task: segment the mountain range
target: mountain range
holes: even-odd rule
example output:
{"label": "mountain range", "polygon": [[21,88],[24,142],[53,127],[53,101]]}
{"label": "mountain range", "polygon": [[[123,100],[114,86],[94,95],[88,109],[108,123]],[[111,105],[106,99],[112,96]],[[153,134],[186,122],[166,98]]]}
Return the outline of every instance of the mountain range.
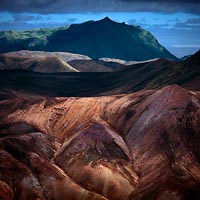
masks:
{"label": "mountain range", "polygon": [[55,52],[33,51],[23,50],[21,51],[11,52],[0,54],[0,70],[19,69],[30,70],[36,72],[48,73],[67,72],[104,72],[113,71],[123,67],[127,62],[120,60],[123,64],[116,62],[112,61],[112,59],[106,60],[93,60],[89,57],[84,55],[76,54],[65,52]]}
{"label": "mountain range", "polygon": [[41,29],[26,31],[8,31],[0,32],[0,68],[0,200],[131,200],[200,200],[200,51],[183,59],[179,60],[158,43],[156,39],[148,32],[139,27],[114,22],[107,17],[98,21],[91,21],[66,27],[51,29]]}
{"label": "mountain range", "polygon": [[198,52],[186,60],[182,61],[171,61],[166,59],[162,59],[125,66],[113,72],[89,72],[79,73],[75,72],[65,73],[36,73],[31,71],[19,70],[6,70],[0,71],[0,95],[1,99],[4,99],[16,97],[30,96],[34,95],[41,96],[95,96],[119,94],[137,92],[135,91],[154,89],[173,84],[177,84],[189,90],[200,90],[200,86],[199,82],[200,78],[200,50]]}
{"label": "mountain range", "polygon": [[141,61],[156,58],[166,58],[176,60],[177,58],[164,48],[151,33],[138,26],[128,25],[124,23],[117,23],[107,17],[98,21],[90,21],[79,24],[73,24],[68,27],[64,27],[56,29],[42,29],[26,31],[6,31],[0,32],[0,52],[5,53],[5,52],[14,51],[25,50],[61,52],[68,52],[86,55],[94,59],[107,57],[108,58],[114,58],[129,61]]}

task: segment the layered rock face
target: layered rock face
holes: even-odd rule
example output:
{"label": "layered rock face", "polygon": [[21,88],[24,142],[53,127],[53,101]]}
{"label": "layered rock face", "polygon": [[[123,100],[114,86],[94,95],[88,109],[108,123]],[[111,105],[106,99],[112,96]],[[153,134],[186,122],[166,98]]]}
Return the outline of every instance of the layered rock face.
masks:
{"label": "layered rock face", "polygon": [[50,199],[89,200],[93,199],[126,200],[193,200],[200,199],[200,99],[198,94],[190,92],[176,85],[171,85],[158,90],[143,91],[132,94],[82,98],[31,98],[27,99],[23,98],[1,101],[0,106],[0,199],[6,200],[17,199]]}

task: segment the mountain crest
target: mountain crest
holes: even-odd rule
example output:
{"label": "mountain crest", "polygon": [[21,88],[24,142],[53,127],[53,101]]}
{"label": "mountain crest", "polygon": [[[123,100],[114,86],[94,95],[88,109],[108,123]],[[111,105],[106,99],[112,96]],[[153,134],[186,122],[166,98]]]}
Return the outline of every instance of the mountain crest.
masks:
{"label": "mountain crest", "polygon": [[[48,28],[48,34],[35,31],[34,34],[35,40],[31,37],[27,38],[27,35],[32,35],[25,32],[16,33],[12,33],[10,37],[12,42],[8,41],[6,37],[0,35],[1,44],[0,47],[0,52],[15,51],[24,49],[29,50],[37,50],[51,52],[67,52],[81,54],[86,55],[92,58],[114,58],[129,61],[142,61],[157,58],[166,58],[176,60],[176,57],[173,55],[162,46],[151,33],[141,28],[139,29],[134,26],[131,26],[124,23],[123,24],[113,21],[108,17],[106,17],[101,20],[97,21],[91,21],[80,24],[72,25],[68,28],[63,29],[55,30],[50,33]],[[14,37],[15,35],[19,35],[19,37]],[[41,37],[37,37],[38,34]]]}
{"label": "mountain crest", "polygon": [[106,17],[100,20],[100,21],[109,22],[115,22],[112,20],[107,16]]}

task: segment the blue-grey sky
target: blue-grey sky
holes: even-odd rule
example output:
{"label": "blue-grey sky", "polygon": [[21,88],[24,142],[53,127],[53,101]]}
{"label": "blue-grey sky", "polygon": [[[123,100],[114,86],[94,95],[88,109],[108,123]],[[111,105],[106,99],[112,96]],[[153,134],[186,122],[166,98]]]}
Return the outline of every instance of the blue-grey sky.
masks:
{"label": "blue-grey sky", "polygon": [[67,25],[74,23],[80,23],[89,20],[98,20],[107,16],[116,21],[121,22],[125,22],[128,24],[139,25],[145,29],[150,31],[159,41],[163,45],[174,54],[179,57],[193,53],[200,49],[200,0],[169,0],[165,1],[161,0],[14,0],[1,0],[0,5],[0,30],[22,30],[36,28],[51,27],[55,27]]}

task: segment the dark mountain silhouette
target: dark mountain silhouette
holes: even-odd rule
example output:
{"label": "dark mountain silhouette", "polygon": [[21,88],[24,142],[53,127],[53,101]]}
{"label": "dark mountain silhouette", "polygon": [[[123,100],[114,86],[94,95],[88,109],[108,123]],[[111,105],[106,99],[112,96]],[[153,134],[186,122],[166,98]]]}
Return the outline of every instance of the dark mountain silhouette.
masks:
{"label": "dark mountain silhouette", "polygon": [[159,58],[178,59],[162,46],[159,43],[151,33],[137,26],[128,25],[124,23],[117,23],[107,17],[98,21],[90,21],[80,24],[76,24],[63,28],[50,30],[48,29],[43,29],[43,32],[39,31],[30,31],[30,38],[28,35],[28,31],[24,32],[6,32],[0,33],[0,52],[15,51],[25,49],[33,50],[56,51],[69,52],[87,55],[94,59],[105,57],[112,58],[116,58],[128,61],[134,60],[138,61],[151,59],[154,58]]}

